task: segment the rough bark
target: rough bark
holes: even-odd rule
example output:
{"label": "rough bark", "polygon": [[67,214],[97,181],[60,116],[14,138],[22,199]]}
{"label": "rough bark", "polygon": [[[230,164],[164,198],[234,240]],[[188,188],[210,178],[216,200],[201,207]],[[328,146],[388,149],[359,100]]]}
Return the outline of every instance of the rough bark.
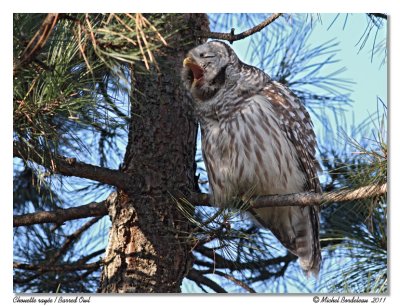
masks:
{"label": "rough bark", "polygon": [[160,293],[179,292],[181,283],[191,265],[190,246],[186,238],[189,228],[186,218],[178,211],[177,206],[169,192],[175,190],[180,190],[184,193],[194,189],[195,167],[194,160],[197,125],[195,121],[191,102],[180,81],[180,72],[184,55],[190,48],[199,43],[194,36],[195,31],[208,30],[208,21],[205,14],[175,14],[163,15],[159,14],[154,18],[166,18],[167,22],[161,30],[164,35],[180,30],[167,40],[169,45],[155,54],[160,71],[154,68],[151,72],[146,72],[138,65],[132,68],[132,112],[129,136],[129,140],[122,170],[132,178],[130,190],[119,191],[117,199],[109,207],[112,224],[101,282],[100,292],[156,292]]}

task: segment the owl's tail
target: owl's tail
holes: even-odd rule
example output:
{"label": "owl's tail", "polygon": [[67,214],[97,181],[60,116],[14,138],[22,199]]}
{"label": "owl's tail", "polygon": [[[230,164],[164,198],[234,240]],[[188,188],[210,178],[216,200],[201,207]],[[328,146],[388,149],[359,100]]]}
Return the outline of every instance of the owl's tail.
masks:
{"label": "owl's tail", "polygon": [[321,262],[321,253],[319,239],[319,217],[317,208],[311,206],[307,207],[289,207],[271,207],[258,209],[251,212],[253,216],[260,225],[270,230],[287,249],[294,254],[299,257],[300,266],[308,275],[311,273],[318,278]]}

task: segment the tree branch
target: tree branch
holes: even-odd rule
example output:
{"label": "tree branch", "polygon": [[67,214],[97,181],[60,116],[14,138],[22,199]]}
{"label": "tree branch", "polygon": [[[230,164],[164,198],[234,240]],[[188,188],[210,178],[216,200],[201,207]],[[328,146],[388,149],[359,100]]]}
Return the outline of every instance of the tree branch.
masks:
{"label": "tree branch", "polygon": [[[354,190],[348,189],[323,193],[319,194],[312,192],[305,192],[293,194],[260,196],[249,199],[249,207],[254,209],[255,208],[289,206],[312,206],[335,202],[344,202],[365,199],[374,196],[379,196],[384,195],[387,191],[387,183],[380,185],[371,185],[360,187]],[[207,194],[200,194],[192,193],[188,200],[195,205],[202,206],[213,206],[211,196]]]}
{"label": "tree branch", "polygon": [[232,29],[230,33],[207,32],[197,32],[196,36],[204,38],[209,38],[225,40],[229,41],[231,44],[235,41],[243,39],[255,33],[260,31],[267,26],[284,14],[281,13],[277,13],[273,14],[268,18],[266,20],[250,29],[243,32],[239,34],[234,34],[234,29]]}
{"label": "tree branch", "polygon": [[284,256],[262,260],[243,262],[239,262],[232,260],[226,258],[217,253],[213,250],[207,247],[201,246],[197,246],[194,251],[198,252],[202,255],[212,260],[214,262],[207,262],[195,260],[194,264],[196,264],[214,269],[228,269],[232,271],[237,271],[251,269],[255,267],[264,267],[272,265],[280,264],[282,262],[290,262],[296,259],[296,256],[289,252]]}
{"label": "tree branch", "polygon": [[264,196],[250,200],[250,207],[253,208],[274,207],[283,206],[310,206],[319,205],[336,202],[343,202],[359,200],[375,196],[384,195],[387,191],[387,183],[380,185],[371,185],[365,186],[352,190],[343,190],[324,193],[320,194],[311,192],[284,195]]}
{"label": "tree branch", "polygon": [[98,256],[103,254],[105,253],[105,249],[104,248],[93,252],[85,256],[84,256],[77,261],[76,260],[76,264],[83,264],[90,260],[91,259]]}
{"label": "tree branch", "polygon": [[250,293],[256,293],[256,291],[244,282],[236,278],[231,275],[227,274],[217,270],[213,271],[209,271],[209,272],[220,276],[226,278],[226,279],[231,281],[237,285],[241,287]]}
{"label": "tree branch", "polygon": [[59,156],[55,159],[51,158],[45,158],[46,154],[43,152],[38,153],[31,150],[28,150],[19,146],[14,143],[13,152],[13,156],[26,160],[32,161],[49,169],[54,173],[58,173],[67,176],[74,176],[93,180],[110,185],[115,186],[121,189],[128,190],[129,188],[130,176],[120,171],[97,166],[76,161],[76,158],[70,158]]}
{"label": "tree branch", "polygon": [[[44,271],[40,270],[35,270],[35,274],[25,278],[24,279],[14,278],[14,283],[23,284],[29,283],[33,280],[38,278],[45,273],[54,271],[52,269],[51,271],[44,269]],[[101,249],[83,257],[74,263],[73,265],[81,267],[88,261],[93,258],[102,254],[104,254],[105,250],[106,249]],[[92,266],[86,266],[89,267],[86,272],[74,278],[70,278],[70,282],[75,281],[77,281],[83,279],[88,275],[92,273],[99,268],[96,264]],[[43,264],[38,264],[40,265],[36,265],[37,268],[43,266]],[[31,267],[32,269],[25,269],[27,270],[31,270],[32,272],[33,267],[32,265]],[[14,263],[17,265],[21,265],[21,263]],[[22,270],[24,266],[20,266]],[[73,270],[69,272],[73,272],[77,270]],[[56,267],[60,267],[60,264],[59,266]]]}
{"label": "tree branch", "polygon": [[[276,271],[272,272],[265,269],[261,270],[260,270],[258,275],[249,277],[248,280],[251,283],[255,283],[260,281],[264,281],[268,279],[282,277],[285,273],[291,261],[283,261],[283,266],[279,267],[280,268]],[[293,254],[292,256],[294,256],[296,258]]]}
{"label": "tree branch", "polygon": [[213,290],[217,293],[227,293],[227,291],[219,285],[207,277],[201,274],[201,272],[197,270],[192,268],[187,275],[186,278],[195,282],[195,283],[201,287],[201,283],[202,284],[208,287]]}
{"label": "tree branch", "polygon": [[15,269],[19,269],[32,271],[36,271],[40,273],[53,272],[68,272],[82,270],[91,270],[98,269],[102,265],[102,261],[97,261],[97,262],[86,264],[72,264],[52,265],[42,264],[38,265],[34,264],[28,264],[16,262],[13,263],[13,268]]}
{"label": "tree branch", "polygon": [[81,227],[73,233],[67,237],[63,245],[57,251],[48,262],[51,265],[58,261],[59,258],[65,254],[65,253],[76,240],[88,229],[103,217],[100,217],[102,216],[93,218],[87,222]]}
{"label": "tree branch", "polygon": [[66,221],[83,218],[98,216],[100,217],[106,215],[108,212],[106,205],[107,200],[100,202],[94,202],[84,205],[76,207],[65,209],[60,209],[53,211],[45,211],[14,216],[13,221],[13,226],[15,227],[46,223],[52,223],[61,224]]}
{"label": "tree branch", "polygon": [[[281,206],[311,206],[324,204],[332,202],[341,202],[358,200],[367,198],[374,196],[384,195],[387,191],[387,183],[380,185],[371,185],[358,188],[354,190],[346,190],[336,191],[319,194],[308,192],[294,194],[282,195],[261,196],[250,200],[250,208],[274,207]],[[106,201],[110,201],[116,196],[113,192],[107,200],[100,202],[93,202],[89,204],[66,209],[60,209],[53,211],[45,211],[14,216],[13,227],[25,226],[35,224],[50,223],[61,224],[66,221],[77,219],[90,217],[103,216],[108,213],[106,205]],[[207,194],[202,194],[192,193],[188,200],[198,206],[213,206],[211,196]]]}

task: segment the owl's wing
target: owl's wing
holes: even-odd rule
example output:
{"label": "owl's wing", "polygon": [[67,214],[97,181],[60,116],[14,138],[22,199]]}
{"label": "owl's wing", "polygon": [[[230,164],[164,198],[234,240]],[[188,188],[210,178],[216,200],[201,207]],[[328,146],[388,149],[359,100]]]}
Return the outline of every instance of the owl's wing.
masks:
{"label": "owl's wing", "polygon": [[[298,98],[286,87],[276,82],[270,82],[263,90],[261,94],[266,99],[265,102],[270,104],[279,122],[280,128],[285,134],[287,139],[292,143],[300,167],[305,176],[305,184],[302,191],[310,191],[321,192],[319,180],[317,176],[318,162],[315,157],[316,145],[315,135],[310,116]],[[303,207],[275,207],[251,210],[253,215],[260,224],[270,229],[281,242],[286,247],[295,254],[299,256],[301,265],[306,271],[311,271],[317,276],[321,261],[319,238],[319,208],[315,206]]]}
{"label": "owl's wing", "polygon": [[292,142],[297,154],[300,166],[306,175],[306,185],[303,191],[308,191],[321,192],[320,183],[316,172],[321,169],[319,163],[315,158],[316,144],[316,137],[313,129],[313,125],[309,114],[297,96],[295,96],[286,86],[274,81],[265,86],[262,93],[271,104],[279,118],[281,127],[286,133],[288,139]]}

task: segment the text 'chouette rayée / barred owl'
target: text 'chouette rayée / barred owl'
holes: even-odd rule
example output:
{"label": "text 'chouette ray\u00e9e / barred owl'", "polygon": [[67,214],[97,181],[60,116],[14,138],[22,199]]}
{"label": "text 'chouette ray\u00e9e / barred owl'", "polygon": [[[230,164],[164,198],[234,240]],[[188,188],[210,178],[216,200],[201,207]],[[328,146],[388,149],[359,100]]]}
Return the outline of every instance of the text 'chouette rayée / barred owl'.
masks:
{"label": "text 'chouette ray\u00e9e / barred owl'", "polygon": [[[196,111],[201,125],[203,155],[215,204],[221,206],[226,206],[233,197],[242,197],[251,191],[254,196],[296,193],[306,191],[322,192],[317,175],[318,163],[315,158],[316,141],[310,116],[300,101],[288,88],[273,80],[260,69],[242,63],[232,49],[225,43],[218,41],[210,41],[191,50],[185,59],[182,74],[183,82],[194,98]],[[286,206],[288,207],[270,207],[251,210],[252,215],[258,223],[272,232],[286,248],[299,257],[301,267],[306,271],[317,275],[320,269],[321,255],[319,240],[319,216],[317,207]]]}

